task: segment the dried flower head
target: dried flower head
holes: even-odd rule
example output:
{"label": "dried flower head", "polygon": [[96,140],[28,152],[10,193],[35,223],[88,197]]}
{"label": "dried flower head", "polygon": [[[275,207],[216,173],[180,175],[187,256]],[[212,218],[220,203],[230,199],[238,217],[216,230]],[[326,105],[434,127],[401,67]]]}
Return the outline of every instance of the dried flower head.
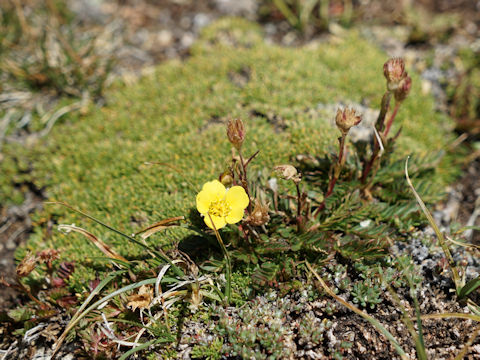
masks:
{"label": "dried flower head", "polygon": [[393,91],[397,89],[401,80],[408,76],[405,70],[405,64],[403,59],[399,58],[390,58],[384,65],[384,75],[387,80],[387,86],[388,90]]}
{"label": "dried flower head", "polygon": [[344,110],[338,109],[337,111],[335,120],[337,126],[341,132],[345,135],[349,132],[350,128],[360,123],[362,119],[361,115],[357,115],[354,109],[346,107]]}
{"label": "dried flower head", "polygon": [[135,294],[128,296],[128,301],[127,306],[132,308],[134,312],[137,308],[144,309],[149,307],[153,298],[153,288],[147,285],[142,285],[139,290],[137,294]]}
{"label": "dried flower head", "polygon": [[245,131],[245,127],[243,121],[240,119],[231,119],[228,121],[227,128],[227,135],[229,140],[236,149],[240,149],[244,141],[246,132]]}
{"label": "dried flower head", "polygon": [[51,249],[45,249],[38,253],[37,255],[40,261],[46,264],[48,269],[51,269],[53,261],[59,258],[59,253],[57,250]]}
{"label": "dried flower head", "polygon": [[286,180],[292,180],[297,183],[301,181],[301,177],[296,168],[291,165],[285,164],[287,165],[279,165],[274,167],[274,170],[278,173],[280,177]]}
{"label": "dried flower head", "polygon": [[262,202],[258,199],[256,199],[254,208],[251,214],[246,218],[246,222],[254,226],[261,226],[266,224],[270,220],[269,211],[269,205],[267,204],[262,204]]}
{"label": "dried flower head", "polygon": [[29,275],[35,268],[37,266],[38,258],[34,255],[30,253],[29,252],[22,260],[19,264],[16,269],[17,276],[20,277],[25,277]]}
{"label": "dried flower head", "polygon": [[401,81],[400,82],[398,88],[395,90],[394,95],[396,101],[403,101],[407,97],[409,93],[411,88],[412,82],[411,78],[408,76]]}

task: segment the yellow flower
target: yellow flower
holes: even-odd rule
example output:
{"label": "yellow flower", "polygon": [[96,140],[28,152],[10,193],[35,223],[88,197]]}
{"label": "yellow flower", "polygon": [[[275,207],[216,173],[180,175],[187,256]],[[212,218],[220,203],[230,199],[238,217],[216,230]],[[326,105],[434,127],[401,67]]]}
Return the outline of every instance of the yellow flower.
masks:
{"label": "yellow flower", "polygon": [[[249,205],[249,199],[243,187],[239,186],[233,186],[227,190],[223,184],[217,180],[213,180],[204,184],[202,190],[197,194],[196,199],[197,210],[201,213],[207,226],[214,230],[213,224],[217,230],[222,228],[227,224],[233,224],[242,220],[245,208]],[[211,216],[213,223],[209,220]]]}

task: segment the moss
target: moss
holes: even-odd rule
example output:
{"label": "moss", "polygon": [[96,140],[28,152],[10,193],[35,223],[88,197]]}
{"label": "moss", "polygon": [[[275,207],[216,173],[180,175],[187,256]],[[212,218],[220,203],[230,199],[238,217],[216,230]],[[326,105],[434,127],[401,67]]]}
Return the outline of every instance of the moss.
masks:
{"label": "moss", "polygon": [[[193,56],[184,63],[173,61],[159,66],[153,74],[143,78],[133,86],[117,84],[108,97],[108,105],[100,109],[92,105],[87,115],[74,117],[54,128],[46,139],[32,150],[9,145],[5,150],[7,158],[19,158],[21,163],[28,161],[33,169],[28,176],[39,187],[47,187],[50,200],[64,201],[93,215],[129,234],[150,223],[169,217],[188,214],[194,203],[195,190],[189,188],[188,180],[200,189],[203,183],[217,177],[228,160],[230,149],[222,122],[229,116],[244,118],[248,127],[246,154],[261,149],[256,164],[257,169],[289,161],[297,153],[325,154],[335,145],[338,132],[331,124],[331,119],[319,113],[313,117],[308,110],[320,103],[363,102],[377,109],[385,86],[381,68],[387,56],[355,33],[348,33],[343,37],[302,48],[284,48],[263,43],[260,31],[243,21],[227,19],[206,29],[203,37],[193,48]],[[396,157],[414,152],[424,154],[444,148],[451,138],[449,134],[452,125],[449,120],[434,113],[432,98],[421,94],[419,77],[414,74],[412,94],[400,111],[398,117],[404,128]],[[64,235],[55,230],[49,238],[37,228],[25,247],[34,249],[52,247],[63,250],[64,258],[76,260],[79,266],[90,264],[92,258],[101,254],[79,234]],[[88,229],[128,258],[139,256],[142,250],[100,227],[62,208],[48,205],[35,219],[40,223],[53,216],[58,223],[72,223]],[[148,240],[156,245],[168,245],[185,235],[185,231],[170,230]],[[156,161],[168,163],[183,171],[183,175],[161,166],[144,166],[144,161]],[[10,200],[7,187],[2,186],[4,200]],[[440,166],[440,173],[447,175],[451,173],[448,167]]]}

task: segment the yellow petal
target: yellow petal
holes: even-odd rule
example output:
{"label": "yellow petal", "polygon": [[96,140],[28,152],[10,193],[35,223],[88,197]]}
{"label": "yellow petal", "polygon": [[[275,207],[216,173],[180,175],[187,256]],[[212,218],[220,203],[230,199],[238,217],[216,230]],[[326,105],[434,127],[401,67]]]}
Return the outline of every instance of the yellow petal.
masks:
{"label": "yellow petal", "polygon": [[226,217],[226,222],[229,224],[234,224],[242,220],[242,219],[244,215],[244,208],[238,207],[234,208],[233,208]]}
{"label": "yellow petal", "polygon": [[233,211],[238,209],[242,209],[243,210],[247,207],[249,203],[249,199],[243,187],[239,186],[234,186],[228,190],[225,199],[228,205],[232,210]]}
{"label": "yellow petal", "polygon": [[225,218],[212,215],[209,216],[207,213],[204,218],[204,221],[207,226],[212,229],[214,229],[210,220],[210,216],[216,229],[218,230],[222,228],[226,225],[226,223]]}
{"label": "yellow petal", "polygon": [[211,198],[210,194],[205,191],[202,191],[196,195],[196,203],[197,209],[201,214],[205,214],[208,212],[210,205],[212,201],[212,196]]}
{"label": "yellow petal", "polygon": [[206,192],[212,199],[212,201],[223,199],[225,195],[226,189],[224,185],[220,182],[217,180],[212,180],[214,181],[207,182],[204,184],[201,192]]}

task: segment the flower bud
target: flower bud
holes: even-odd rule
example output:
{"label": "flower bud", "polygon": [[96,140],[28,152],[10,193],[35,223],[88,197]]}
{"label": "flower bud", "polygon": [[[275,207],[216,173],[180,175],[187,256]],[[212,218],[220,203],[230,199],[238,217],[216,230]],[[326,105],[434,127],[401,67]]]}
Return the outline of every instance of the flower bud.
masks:
{"label": "flower bud", "polygon": [[405,71],[405,64],[403,59],[399,58],[390,58],[384,65],[384,75],[387,81],[387,86],[388,90],[393,91],[397,89],[400,82],[408,75]]}
{"label": "flower bud", "polygon": [[397,101],[403,101],[407,97],[409,93],[411,88],[412,82],[411,78],[408,76],[400,82],[398,87],[395,91],[394,94],[396,102]]}
{"label": "flower bud", "polygon": [[362,119],[360,115],[357,115],[354,109],[346,107],[344,110],[338,109],[336,115],[336,124],[340,131],[345,135],[349,132],[350,128],[360,123]]}
{"label": "flower bud", "polygon": [[237,150],[241,148],[242,145],[245,138],[245,133],[246,135],[244,124],[242,120],[240,119],[232,119],[228,121],[227,128],[227,135],[229,140],[232,144]]}
{"label": "flower bud", "polygon": [[300,182],[300,174],[298,174],[297,169],[291,165],[286,164],[288,165],[279,165],[274,167],[274,169],[278,174],[280,177],[286,180],[292,180],[297,183]]}
{"label": "flower bud", "polygon": [[254,208],[251,214],[246,218],[246,222],[254,226],[261,226],[266,224],[270,219],[269,213],[269,208],[268,204],[262,204],[260,200],[256,199]]}
{"label": "flower bud", "polygon": [[234,179],[232,175],[230,170],[226,170],[226,171],[221,174],[220,173],[219,180],[225,187],[230,187],[233,185]]}

